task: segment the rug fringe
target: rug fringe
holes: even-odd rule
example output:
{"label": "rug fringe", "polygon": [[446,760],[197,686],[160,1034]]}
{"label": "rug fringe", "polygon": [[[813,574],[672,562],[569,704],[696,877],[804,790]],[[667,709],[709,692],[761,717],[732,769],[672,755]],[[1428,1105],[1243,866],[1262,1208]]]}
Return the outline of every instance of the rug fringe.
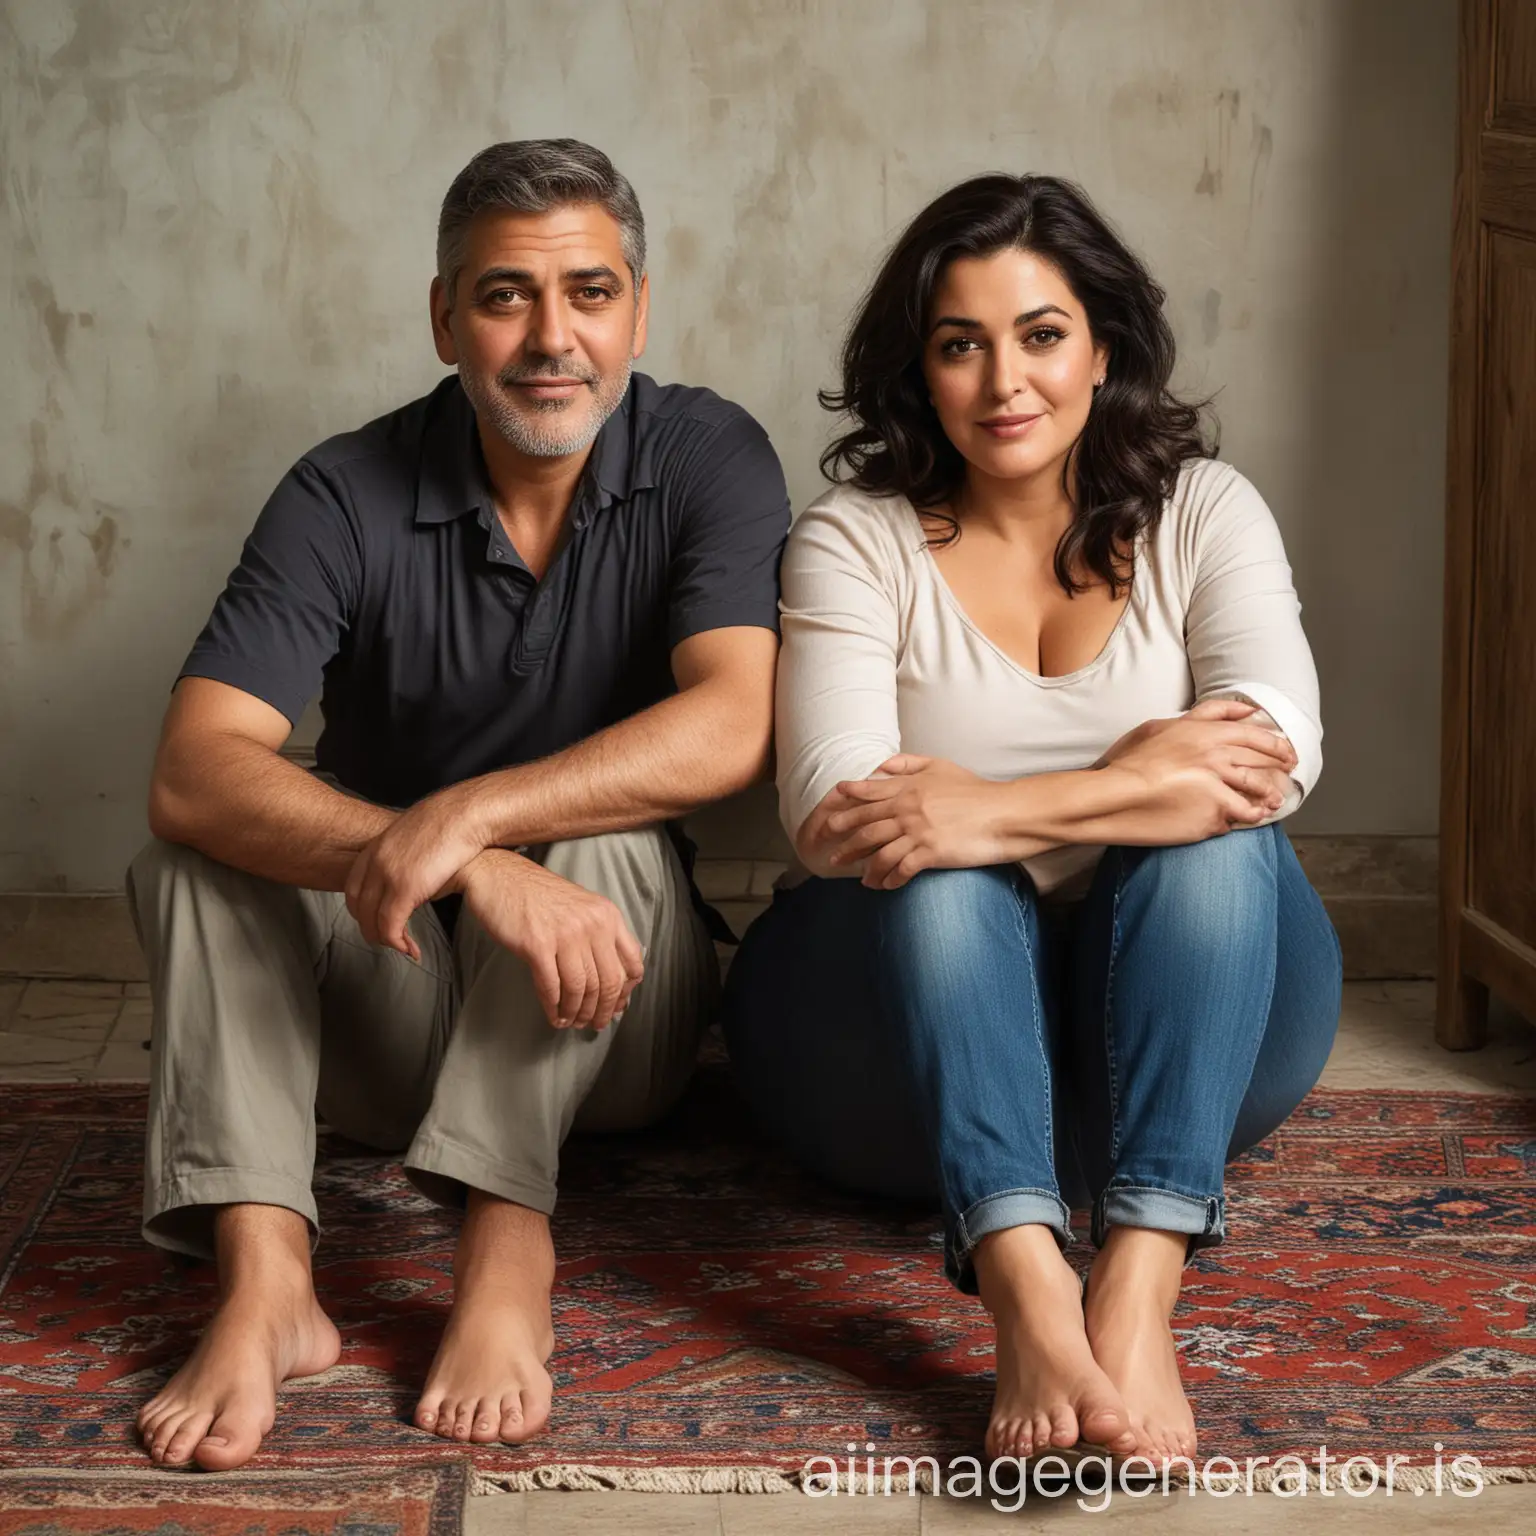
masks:
{"label": "rug fringe", "polygon": [[[755,1467],[658,1468],[654,1467],[615,1468],[576,1464],[551,1464],[527,1470],[492,1473],[473,1471],[470,1493],[477,1496],[534,1491],[633,1492],[673,1494],[776,1494],[801,1492],[807,1474]],[[1398,1466],[1394,1469],[1393,1486],[1397,1493],[1436,1490],[1434,1466]],[[876,1496],[885,1491],[885,1478],[839,1472],[835,1495]],[[1536,1466],[1478,1469],[1485,1486],[1536,1483]],[[1233,1477],[1212,1476],[1206,1485],[1209,1490],[1239,1492],[1247,1486],[1246,1472]],[[1253,1475],[1253,1492],[1274,1492],[1275,1468],[1255,1467]],[[910,1495],[912,1476],[903,1474],[890,1478],[890,1494]],[[925,1468],[916,1473],[917,1490],[930,1496],[935,1493],[933,1475]],[[1174,1467],[1169,1477],[1171,1487],[1181,1490],[1188,1485],[1188,1472]],[[1299,1479],[1285,1475],[1283,1497],[1300,1496]],[[1370,1480],[1363,1467],[1349,1481],[1357,1491],[1367,1488]],[[815,1484],[817,1497],[835,1496],[818,1471]],[[1315,1467],[1309,1467],[1306,1488],[1315,1492],[1320,1486]],[[1442,1473],[1442,1489],[1448,1496],[1452,1487],[1448,1462]],[[1343,1486],[1336,1467],[1330,1470],[1329,1487],[1336,1490]]]}

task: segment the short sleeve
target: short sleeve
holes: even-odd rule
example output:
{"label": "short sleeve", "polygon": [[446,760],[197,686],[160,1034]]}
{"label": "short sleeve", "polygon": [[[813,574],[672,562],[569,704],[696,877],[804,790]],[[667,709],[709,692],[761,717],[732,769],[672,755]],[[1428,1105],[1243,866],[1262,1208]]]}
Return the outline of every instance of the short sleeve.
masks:
{"label": "short sleeve", "polygon": [[[900,627],[893,566],[881,536],[880,512],[840,489],[829,493],[800,516],[791,532],[783,565],[783,640],[777,677],[776,730],[777,773],[781,822],[792,841],[830,790],[841,780],[866,778],[901,749],[897,688]],[[815,873],[835,873],[829,866]]]}
{"label": "short sleeve", "polygon": [[212,678],[262,699],[295,723],[319,691],[324,667],[340,648],[360,594],[362,563],[356,530],[338,492],[313,464],[301,460],[281,481],[258,518],[237,564],[179,675]]}
{"label": "short sleeve", "polygon": [[788,493],[780,462],[763,427],[741,411],[702,441],[682,468],[677,531],[670,561],[667,640],[671,648],[693,635],[717,628],[748,626],[778,630],[779,564],[790,521]]}
{"label": "short sleeve", "polygon": [[1299,761],[1291,777],[1296,788],[1280,812],[1288,815],[1312,789],[1322,772],[1322,734],[1318,680],[1313,658],[1301,624],[1301,611],[1278,525],[1259,492],[1237,471],[1220,464],[1202,464],[1190,477],[1187,507],[1193,585],[1186,615],[1186,644],[1196,699],[1241,698],[1263,710],[1293,745]]}

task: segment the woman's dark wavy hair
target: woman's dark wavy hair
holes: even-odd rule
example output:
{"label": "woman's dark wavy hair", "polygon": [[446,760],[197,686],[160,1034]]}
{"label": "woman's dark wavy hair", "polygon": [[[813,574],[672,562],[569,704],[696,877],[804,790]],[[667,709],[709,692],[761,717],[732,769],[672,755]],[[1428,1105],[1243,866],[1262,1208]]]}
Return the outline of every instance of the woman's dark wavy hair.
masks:
{"label": "woman's dark wavy hair", "polygon": [[1074,574],[1086,569],[1118,595],[1130,581],[1124,558],[1144,530],[1154,527],[1184,461],[1216,453],[1201,424],[1208,402],[1186,403],[1169,391],[1176,346],[1163,309],[1165,294],[1139,258],[1120,240],[1078,185],[1053,176],[993,174],[967,180],[929,203],[898,239],[862,303],[842,349],[842,388],[819,393],[822,407],[851,416],[853,427],[833,442],[820,461],[825,477],[876,494],[900,493],[924,516],[948,525],[932,542],[944,547],[961,535],[958,519],[936,509],[949,502],[965,478],[966,461],[945,435],[927,391],[922,365],[932,298],[943,271],[955,258],[986,256],[1011,247],[1032,252],[1058,268],[1086,312],[1092,337],[1109,350],[1106,383],[1094,396],[1087,422],[1063,469],[1069,496],[1075,469],[1075,516],[1055,551],[1055,575],[1069,595],[1092,585]]}

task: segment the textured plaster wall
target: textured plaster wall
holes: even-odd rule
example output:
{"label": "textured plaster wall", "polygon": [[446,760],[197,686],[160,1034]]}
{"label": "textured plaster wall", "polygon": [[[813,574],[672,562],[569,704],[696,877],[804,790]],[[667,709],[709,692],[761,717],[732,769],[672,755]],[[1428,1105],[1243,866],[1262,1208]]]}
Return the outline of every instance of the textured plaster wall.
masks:
{"label": "textured plaster wall", "polygon": [[781,450],[797,505],[812,498],[828,422],[814,403],[846,318],[883,245],[927,197],[963,175],[994,168],[1051,170],[1081,179],[1167,285],[1188,388],[1218,392],[1225,453],[1259,484],[1284,528],[1323,680],[1327,770],[1298,830],[1425,833],[1435,825],[1441,510],[1454,32],[1451,0],[631,0],[475,0],[267,1],[4,0],[0,29],[0,891],[111,888],[140,840],[150,753],[167,687],[272,483],[305,448],[428,389],[438,376],[425,309],[437,201],[462,162],[493,138],[574,133],[607,148],[636,183],[650,220],[655,303],[649,371],[714,386],[760,415]]}

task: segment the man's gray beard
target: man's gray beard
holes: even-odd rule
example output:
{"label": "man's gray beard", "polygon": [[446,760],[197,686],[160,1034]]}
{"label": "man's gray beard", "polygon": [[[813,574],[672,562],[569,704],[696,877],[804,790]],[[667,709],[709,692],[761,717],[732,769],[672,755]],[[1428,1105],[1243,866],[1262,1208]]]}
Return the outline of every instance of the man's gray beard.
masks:
{"label": "man's gray beard", "polygon": [[632,375],[632,361],[627,358],[621,372],[602,382],[592,393],[591,401],[580,428],[561,427],[560,420],[571,408],[570,403],[550,402],[533,406],[549,423],[531,421],[516,410],[499,381],[492,380],[487,388],[479,377],[471,374],[460,361],[458,369],[464,391],[480,420],[517,451],[531,457],[562,457],[582,452],[590,447],[604,424],[622,402]]}

